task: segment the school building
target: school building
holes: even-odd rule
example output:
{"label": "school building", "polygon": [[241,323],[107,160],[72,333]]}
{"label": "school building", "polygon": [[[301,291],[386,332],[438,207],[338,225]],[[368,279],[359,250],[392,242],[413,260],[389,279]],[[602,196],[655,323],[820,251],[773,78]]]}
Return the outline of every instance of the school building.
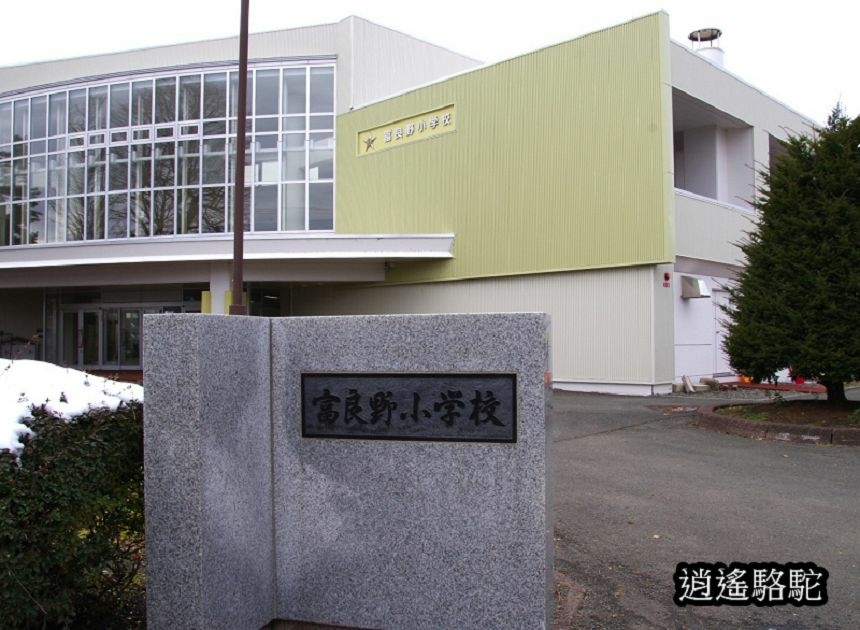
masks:
{"label": "school building", "polygon": [[[813,123],[721,67],[717,50],[670,41],[667,14],[657,13],[489,66],[353,16],[332,24],[251,35],[249,49],[247,148],[245,164],[245,290],[252,316],[519,311],[546,311],[552,316],[553,382],[559,388],[641,394],[666,393],[683,375],[729,377],[732,371],[721,349],[726,284],[744,264],[736,244],[753,222],[758,170],[778,154],[787,133],[809,132]],[[234,38],[0,68],[0,356],[38,358],[87,370],[139,371],[142,315],[160,312],[226,312],[230,285],[238,41]]]}

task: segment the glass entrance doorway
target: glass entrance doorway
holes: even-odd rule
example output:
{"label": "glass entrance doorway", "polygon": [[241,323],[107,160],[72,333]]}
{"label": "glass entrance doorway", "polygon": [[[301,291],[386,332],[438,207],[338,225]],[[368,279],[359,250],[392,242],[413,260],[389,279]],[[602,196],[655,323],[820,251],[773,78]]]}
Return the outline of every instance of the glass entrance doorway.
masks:
{"label": "glass entrance doorway", "polygon": [[133,308],[107,308],[102,310],[103,324],[103,349],[102,364],[105,366],[131,368],[136,368],[140,366],[140,355],[142,320],[143,312],[156,312],[158,311]]}
{"label": "glass entrance doorway", "polygon": [[99,343],[99,312],[95,310],[63,311],[62,316],[62,363],[66,365],[90,365],[98,363],[100,354]]}
{"label": "glass entrance doorway", "polygon": [[67,366],[88,369],[141,369],[141,341],[143,314],[175,311],[182,311],[181,307],[168,306],[164,307],[142,307],[136,306],[120,307],[102,307],[96,308],[64,308],[61,312],[61,333],[62,363]]}

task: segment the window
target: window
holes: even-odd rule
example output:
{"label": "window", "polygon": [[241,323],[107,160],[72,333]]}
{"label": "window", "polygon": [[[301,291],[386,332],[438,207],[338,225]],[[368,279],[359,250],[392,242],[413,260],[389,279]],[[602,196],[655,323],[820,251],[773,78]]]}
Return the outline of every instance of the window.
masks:
{"label": "window", "polygon": [[[0,246],[71,241],[220,233],[231,229],[238,78],[236,71],[210,69],[124,80],[120,77],[81,83],[47,93],[20,95],[0,101]],[[266,64],[248,70],[247,142],[245,168],[246,230],[253,231],[333,230],[335,66],[305,63],[300,65]]]}

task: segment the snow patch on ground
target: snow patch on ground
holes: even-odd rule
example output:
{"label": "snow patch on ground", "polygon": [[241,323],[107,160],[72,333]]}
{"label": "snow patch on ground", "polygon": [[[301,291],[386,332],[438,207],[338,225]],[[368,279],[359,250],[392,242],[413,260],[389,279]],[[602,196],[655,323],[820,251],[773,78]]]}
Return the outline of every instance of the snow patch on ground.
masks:
{"label": "snow patch on ground", "polygon": [[56,416],[67,420],[97,408],[106,408],[114,410],[122,403],[134,400],[143,402],[143,388],[139,385],[118,382],[88,374],[84,372],[39,361],[27,360],[9,360],[0,358],[0,449],[9,449],[17,453],[22,447],[19,437],[33,433],[21,421],[31,416],[31,407],[44,405],[47,410]]}

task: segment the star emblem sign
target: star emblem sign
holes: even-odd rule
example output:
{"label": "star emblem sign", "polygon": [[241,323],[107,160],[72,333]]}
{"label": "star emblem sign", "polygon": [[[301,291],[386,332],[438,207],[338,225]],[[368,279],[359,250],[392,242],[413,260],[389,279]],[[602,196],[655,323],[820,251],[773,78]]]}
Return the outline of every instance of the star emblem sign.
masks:
{"label": "star emblem sign", "polygon": [[373,136],[368,136],[364,141],[366,147],[365,151],[368,152],[375,147],[373,147],[375,141],[375,137]]}

